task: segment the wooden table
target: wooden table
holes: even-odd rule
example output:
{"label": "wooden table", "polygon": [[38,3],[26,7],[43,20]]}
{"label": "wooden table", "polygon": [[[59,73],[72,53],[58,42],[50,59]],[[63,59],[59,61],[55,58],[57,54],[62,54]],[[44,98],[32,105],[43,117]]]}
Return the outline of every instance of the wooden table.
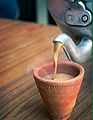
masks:
{"label": "wooden table", "polygon": [[[0,22],[0,120],[51,120],[48,116],[47,112],[42,101],[39,93],[34,80],[33,77],[33,70],[35,66],[46,61],[52,61],[53,51],[53,45],[52,41],[55,35],[59,34],[60,32],[59,28],[55,26],[37,25],[38,24],[20,22],[16,21],[6,20],[1,19]],[[90,120],[92,119],[91,114],[91,60],[89,60],[86,64],[85,69],[86,67],[86,75],[81,89],[78,97],[76,106],[71,114],[71,118],[68,120]],[[61,60],[67,60],[67,59],[62,49],[60,52],[59,62]]]}

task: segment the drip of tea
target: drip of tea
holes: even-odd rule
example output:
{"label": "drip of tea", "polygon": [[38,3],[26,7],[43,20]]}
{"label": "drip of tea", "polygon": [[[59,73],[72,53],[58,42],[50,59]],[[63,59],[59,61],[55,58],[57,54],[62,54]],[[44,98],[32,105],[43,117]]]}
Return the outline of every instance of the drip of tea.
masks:
{"label": "drip of tea", "polygon": [[58,56],[60,49],[62,45],[62,43],[58,42],[56,43],[54,43],[54,49],[53,62],[53,66],[54,72],[52,78],[53,80],[56,79],[56,75],[57,67]]}

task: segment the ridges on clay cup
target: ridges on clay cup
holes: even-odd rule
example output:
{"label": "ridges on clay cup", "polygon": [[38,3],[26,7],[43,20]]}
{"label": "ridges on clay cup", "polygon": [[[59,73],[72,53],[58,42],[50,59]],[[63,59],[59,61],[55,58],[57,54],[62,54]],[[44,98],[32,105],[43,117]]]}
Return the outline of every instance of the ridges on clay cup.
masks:
{"label": "ridges on clay cup", "polygon": [[34,70],[34,75],[33,73],[35,80],[36,84],[39,90],[40,94],[48,112],[50,117],[54,120],[67,120],[69,118],[74,106],[75,106],[77,97],[78,94],[84,77],[84,68],[80,65],[76,63],[69,61],[64,61],[60,63],[58,63],[58,66],[57,73],[64,73],[69,74],[74,76],[75,77],[71,79],[66,81],[56,81],[51,79],[49,80],[42,78],[48,74],[52,74],[53,72],[53,64],[51,63],[47,63],[37,66]]}

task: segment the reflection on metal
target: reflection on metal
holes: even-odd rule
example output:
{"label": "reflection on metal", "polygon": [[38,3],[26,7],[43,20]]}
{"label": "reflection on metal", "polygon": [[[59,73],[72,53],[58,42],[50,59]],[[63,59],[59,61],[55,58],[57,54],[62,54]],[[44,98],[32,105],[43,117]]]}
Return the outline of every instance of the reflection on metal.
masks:
{"label": "reflection on metal", "polygon": [[79,63],[82,63],[86,61],[91,57],[92,49],[92,40],[91,40],[87,37],[83,37],[79,45],[76,46],[72,39],[67,34],[63,33],[64,34],[61,34],[56,37],[55,38],[53,42],[55,43],[56,42],[61,42],[62,44],[63,49],[64,49],[69,60],[72,60]]}

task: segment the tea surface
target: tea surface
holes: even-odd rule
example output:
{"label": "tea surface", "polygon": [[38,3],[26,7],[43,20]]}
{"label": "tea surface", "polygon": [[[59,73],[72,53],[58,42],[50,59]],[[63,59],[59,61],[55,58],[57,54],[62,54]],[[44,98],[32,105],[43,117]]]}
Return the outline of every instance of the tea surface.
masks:
{"label": "tea surface", "polygon": [[[64,81],[69,80],[75,77],[69,74],[61,73],[60,74],[56,74],[55,79],[54,78],[53,80],[58,81]],[[43,78],[47,80],[52,80],[52,78],[53,78],[53,74],[50,74],[43,77]]]}

